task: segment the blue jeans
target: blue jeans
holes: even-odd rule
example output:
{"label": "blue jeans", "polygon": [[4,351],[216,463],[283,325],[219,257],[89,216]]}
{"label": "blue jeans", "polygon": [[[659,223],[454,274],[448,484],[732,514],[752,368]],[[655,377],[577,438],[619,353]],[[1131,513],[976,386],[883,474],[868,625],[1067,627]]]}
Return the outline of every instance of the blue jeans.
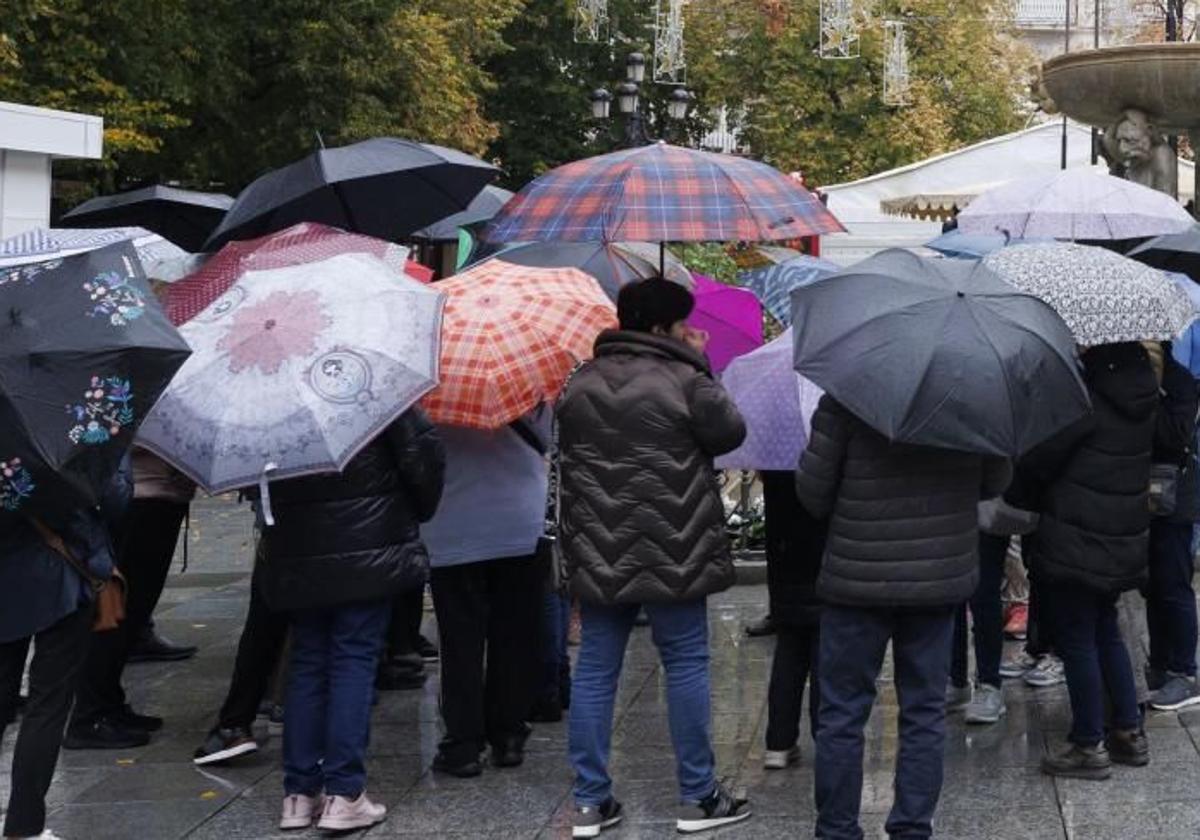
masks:
{"label": "blue jeans", "polygon": [[900,706],[899,745],[894,784],[894,804],[885,827],[891,838],[929,838],[942,784],[945,731],[945,697],[954,627],[954,610],[950,607],[922,611],[881,608],[860,608],[828,605],[823,612],[820,633],[820,684],[821,704],[818,720],[815,786],[818,815],[816,836],[825,840],[863,840],[859,819],[863,780],[864,731],[876,694],[876,684],[889,639],[893,646],[895,685]]}
{"label": "blue jeans", "polygon": [[296,611],[291,617],[291,650],[286,698],[283,743],[284,793],[312,795],[323,790],[328,794],[357,798],[366,786],[365,756],[369,739],[370,717],[377,664],[392,609],[388,599],[315,610]]}
{"label": "blue jeans", "polygon": [[1161,671],[1195,676],[1198,633],[1196,600],[1192,582],[1194,571],[1192,547],[1193,523],[1174,523],[1155,517],[1150,527],[1149,561],[1149,579],[1146,614],[1150,640],[1149,666]]}
{"label": "blue jeans", "polygon": [[1136,686],[1129,656],[1119,630],[1116,604],[1118,596],[1070,583],[1046,583],[1043,589],[1045,598],[1053,601],[1054,638],[1057,652],[1064,664],[1073,721],[1068,740],[1080,746],[1095,746],[1103,741],[1105,720],[1105,698],[1111,702],[1113,727],[1125,730],[1137,729],[1141,725]]}
{"label": "blue jeans", "polygon": [[[705,598],[683,603],[645,604],[654,640],[666,672],[669,725],[676,758],[681,800],[692,804],[710,796],[716,785],[711,739],[708,626]],[[569,725],[569,757],[576,773],[574,796],[577,805],[600,805],[611,795],[612,783],[608,770],[615,698],[628,638],[639,608],[635,605],[613,607],[582,604],[582,642],[574,673]]]}

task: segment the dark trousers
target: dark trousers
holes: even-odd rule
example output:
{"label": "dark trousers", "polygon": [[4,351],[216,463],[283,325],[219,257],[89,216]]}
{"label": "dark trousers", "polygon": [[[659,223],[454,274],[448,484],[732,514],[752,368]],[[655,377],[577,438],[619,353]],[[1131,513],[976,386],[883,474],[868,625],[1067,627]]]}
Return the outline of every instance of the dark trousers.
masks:
{"label": "dark trousers", "polygon": [[812,738],[817,739],[819,700],[814,694],[819,656],[819,626],[776,626],[776,646],[772,663],[768,693],[768,723],[766,733],[766,750],[783,751],[790,749],[798,739],[803,695],[807,681],[809,685],[809,715]]}
{"label": "dark trousers", "polygon": [[1149,559],[1149,580],[1146,615],[1150,641],[1149,667],[1162,671],[1191,676],[1196,674],[1196,652],[1198,640],[1197,608],[1193,585],[1194,565],[1192,551],[1193,524],[1169,522],[1161,518],[1154,518],[1150,530]]}
{"label": "dark trousers", "polygon": [[127,582],[126,617],[116,629],[93,634],[89,651],[79,683],[71,726],[88,726],[103,717],[119,712],[127,702],[121,681],[130,652],[139,632],[149,621],[164,588],[182,525],[188,511],[188,504],[158,499],[134,499],[113,538],[117,549],[117,565]]}
{"label": "dark trousers", "polygon": [[895,671],[894,680],[900,707],[899,744],[894,785],[894,803],[885,827],[891,838],[931,838],[932,821],[942,786],[945,731],[945,688],[948,676],[954,621],[952,608],[916,611],[828,606],[823,611],[820,632],[820,707],[818,723],[815,788],[818,813],[816,836],[825,840],[862,840],[859,817],[863,780],[864,731],[876,694],[876,682],[889,639],[892,643]]}
{"label": "dark trousers", "polygon": [[1111,705],[1114,728],[1127,730],[1140,728],[1141,723],[1136,686],[1129,656],[1118,626],[1117,595],[1097,591],[1075,584],[1056,584],[1044,586],[1043,595],[1054,600],[1054,636],[1057,652],[1063,661],[1073,719],[1069,740],[1082,746],[1094,746],[1104,740],[1105,698]]}
{"label": "dark trousers", "polygon": [[[970,621],[976,659],[976,681],[999,688],[1002,684],[999,672],[1003,646],[1003,612],[1001,596],[1009,537],[981,533],[979,539],[980,581],[969,603]],[[959,688],[968,684],[968,605],[964,604],[956,610],[951,671],[951,683]]]}
{"label": "dark trousers", "polygon": [[536,692],[539,673],[538,649],[543,569],[534,556],[500,559],[432,569],[431,586],[438,623],[441,653],[441,687],[440,706],[446,732],[439,749],[452,765],[474,761],[487,744],[498,744],[510,737],[523,737]]}
{"label": "dark trousers", "polygon": [[[66,723],[83,662],[87,653],[94,608],[90,605],[67,616],[34,636],[34,653],[30,673],[30,691],[13,753],[11,788],[3,834],[15,837],[37,837],[45,828],[45,799],[54,775]],[[3,738],[4,722],[10,720],[16,711],[23,671],[31,638],[0,643],[0,738]]]}
{"label": "dark trousers", "polygon": [[253,723],[276,670],[286,642],[289,624],[288,615],[271,611],[261,595],[256,574],[251,583],[249,610],[239,642],[233,674],[228,692],[219,714],[219,726],[223,728],[250,728]]}
{"label": "dark trousers", "polygon": [[1029,585],[1029,598],[1027,618],[1027,635],[1025,649],[1031,655],[1037,657],[1056,652],[1055,642],[1053,637],[1056,624],[1053,612],[1053,605],[1044,594],[1042,577],[1034,570],[1033,558],[1036,551],[1035,535],[1024,535],[1021,539],[1023,561],[1028,573]]}
{"label": "dark trousers", "polygon": [[387,635],[387,655],[393,657],[416,653],[416,641],[420,634],[424,605],[424,592],[423,587],[399,594],[392,601],[392,610]]}

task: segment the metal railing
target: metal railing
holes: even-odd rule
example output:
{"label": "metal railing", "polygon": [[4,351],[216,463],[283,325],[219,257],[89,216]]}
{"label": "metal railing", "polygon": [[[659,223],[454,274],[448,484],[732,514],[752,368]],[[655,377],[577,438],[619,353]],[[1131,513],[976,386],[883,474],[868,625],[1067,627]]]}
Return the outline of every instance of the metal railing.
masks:
{"label": "metal railing", "polygon": [[1017,26],[1059,26],[1063,25],[1069,2],[1071,7],[1072,25],[1078,23],[1078,4],[1065,0],[1017,0],[1014,4],[1014,21]]}

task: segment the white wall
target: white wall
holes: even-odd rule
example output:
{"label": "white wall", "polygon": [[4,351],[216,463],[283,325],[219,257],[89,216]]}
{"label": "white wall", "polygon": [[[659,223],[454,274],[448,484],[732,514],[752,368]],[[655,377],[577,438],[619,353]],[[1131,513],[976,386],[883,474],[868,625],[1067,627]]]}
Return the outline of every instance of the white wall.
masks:
{"label": "white wall", "polygon": [[51,186],[51,157],[46,154],[0,149],[0,240],[23,232],[32,228],[49,226],[50,218]]}

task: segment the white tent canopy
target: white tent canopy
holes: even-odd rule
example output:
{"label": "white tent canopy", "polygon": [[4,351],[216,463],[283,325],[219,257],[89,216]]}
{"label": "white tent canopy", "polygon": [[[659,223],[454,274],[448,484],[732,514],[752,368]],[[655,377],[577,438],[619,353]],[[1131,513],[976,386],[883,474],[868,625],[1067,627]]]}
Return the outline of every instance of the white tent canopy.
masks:
{"label": "white tent canopy", "polygon": [[[990,188],[1021,177],[1058,172],[1061,166],[1063,126],[1059,119],[866,178],[824,188],[829,208],[848,230],[846,234],[822,237],[822,257],[846,266],[887,247],[915,248],[930,254],[920,247],[941,232],[941,223],[891,215],[882,208],[885,201],[894,209],[901,199],[911,199],[914,207],[951,206],[959,195],[966,201]],[[1068,167],[1091,166],[1091,128],[1071,121],[1068,125]],[[1193,163],[1181,160],[1179,176],[1181,202],[1192,199]]]}

